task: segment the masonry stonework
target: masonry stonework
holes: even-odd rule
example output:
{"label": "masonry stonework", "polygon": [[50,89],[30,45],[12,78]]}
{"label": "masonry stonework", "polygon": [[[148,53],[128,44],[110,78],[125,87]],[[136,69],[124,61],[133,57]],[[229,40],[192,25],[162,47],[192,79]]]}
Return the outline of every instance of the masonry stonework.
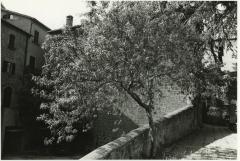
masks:
{"label": "masonry stonework", "polygon": [[[1,91],[2,95],[1,96],[2,103],[1,112],[2,120],[1,124],[2,126],[2,130],[1,134],[2,140],[1,146],[3,146],[3,142],[5,135],[5,128],[9,126],[21,126],[20,121],[19,123],[18,102],[18,97],[19,91],[23,84],[22,80],[23,80],[24,59],[25,51],[26,41],[29,37],[30,36],[26,33],[16,28],[7,22],[6,22],[2,20],[1,23],[1,65],[2,63]],[[12,71],[3,72],[3,69],[4,61],[10,62],[15,64],[14,74]],[[10,103],[8,107],[4,107],[4,100],[6,96],[4,98],[5,91],[8,87],[11,91],[10,99]],[[15,35],[15,38],[14,49],[9,49],[8,45],[10,35]],[[9,68],[11,67],[6,67]]]}
{"label": "masonry stonework", "polygon": [[[50,29],[36,19],[32,17],[8,10],[4,8],[1,8],[1,49],[2,79],[1,77],[2,82],[1,86],[2,92],[1,98],[3,102],[9,102],[6,108],[4,103],[2,106],[2,129],[1,133],[2,139],[2,149],[6,149],[5,144],[8,149],[14,152],[21,151],[24,145],[22,141],[23,133],[23,125],[21,121],[19,109],[19,99],[20,91],[23,87],[24,80],[23,80],[25,68],[27,66],[30,64],[30,56],[32,56],[32,62],[33,66],[31,68],[34,70],[40,70],[44,62],[43,51],[41,48],[42,43],[44,42],[45,36]],[[39,34],[36,36],[35,31]],[[33,42],[35,38],[37,41]],[[14,145],[18,144],[19,146]]]}
{"label": "masonry stonework", "polygon": [[[93,160],[98,159],[142,159],[149,156],[150,152],[149,132],[149,128],[147,124],[138,128],[119,138],[100,147],[80,159],[82,160],[89,159]],[[198,122],[194,119],[198,118],[194,115],[196,114],[195,110],[197,110],[192,106],[188,106],[183,108],[182,108],[166,115],[162,119],[155,122],[156,134],[156,149],[155,153],[161,153],[162,148],[185,136],[189,134],[199,127]]]}

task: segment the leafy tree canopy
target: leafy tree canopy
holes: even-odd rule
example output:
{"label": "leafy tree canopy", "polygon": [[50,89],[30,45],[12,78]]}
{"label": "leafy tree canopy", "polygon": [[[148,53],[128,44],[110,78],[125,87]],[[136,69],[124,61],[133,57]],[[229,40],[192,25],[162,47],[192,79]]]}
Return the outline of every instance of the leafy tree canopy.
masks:
{"label": "leafy tree canopy", "polygon": [[[96,117],[96,113],[103,108],[112,106],[115,102],[119,100],[118,96],[122,93],[126,93],[141,107],[146,111],[148,117],[153,144],[154,140],[154,133],[152,113],[157,101],[161,100],[160,92],[161,94],[161,83],[166,79],[177,83],[184,93],[193,95],[200,94],[206,91],[207,87],[216,84],[214,79],[218,80],[218,70],[214,70],[214,66],[211,68],[204,63],[206,37],[199,34],[199,30],[191,23],[185,23],[193,14],[187,19],[185,12],[190,12],[185,8],[181,11],[181,5],[173,2],[112,2],[109,10],[109,3],[92,4],[92,9],[86,20],[79,31],[66,28],[62,34],[48,37],[44,44],[45,54],[45,63],[41,77],[34,77],[35,81],[43,87],[52,90],[40,90],[36,89],[34,92],[49,100],[42,104],[41,108],[47,111],[38,118],[44,121],[49,127],[52,132],[53,137],[45,141],[48,143],[66,141],[71,141],[76,133],[80,131],[85,131],[91,128],[93,118]],[[195,2],[198,7],[204,4]],[[194,13],[199,11],[196,8]]]}

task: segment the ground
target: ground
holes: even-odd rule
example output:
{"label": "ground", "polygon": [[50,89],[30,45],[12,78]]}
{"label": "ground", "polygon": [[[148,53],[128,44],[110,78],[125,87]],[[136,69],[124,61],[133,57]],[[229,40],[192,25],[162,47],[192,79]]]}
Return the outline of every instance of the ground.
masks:
{"label": "ground", "polygon": [[200,129],[196,131],[190,135],[180,140],[174,144],[168,147],[164,150],[163,157],[162,159],[175,159],[196,160],[202,160],[202,159],[206,160],[237,159],[237,134],[232,132],[226,127],[220,127],[209,125],[205,125]]}
{"label": "ground", "polygon": [[[162,159],[175,159],[196,160],[194,159],[200,160],[204,159],[205,160],[210,160],[233,159],[237,159],[237,134],[232,132],[226,127],[221,127],[210,125],[205,124],[202,128],[187,136],[178,141],[172,145],[166,148],[163,153],[164,154]],[[82,157],[82,156],[44,156],[39,156],[33,155],[35,156],[28,155],[26,156],[14,156],[4,157],[4,159],[59,159],[63,160],[68,159],[78,159]]]}
{"label": "ground", "polygon": [[70,156],[58,156],[50,155],[52,156],[33,155],[20,155],[14,156],[10,155],[12,156],[6,156],[1,159],[8,160],[70,160],[74,159],[72,160],[77,160],[82,157],[83,157],[82,155]]}

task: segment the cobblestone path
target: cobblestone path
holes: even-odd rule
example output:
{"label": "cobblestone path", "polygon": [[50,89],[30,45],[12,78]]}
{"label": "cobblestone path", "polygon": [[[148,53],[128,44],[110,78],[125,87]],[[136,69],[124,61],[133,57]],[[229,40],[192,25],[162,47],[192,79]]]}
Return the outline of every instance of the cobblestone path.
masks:
{"label": "cobblestone path", "polygon": [[204,127],[190,135],[177,142],[164,150],[163,157],[162,159],[171,159],[200,160],[211,160],[232,159],[237,159],[237,135],[236,133],[232,133],[228,128],[224,127],[219,127],[208,125],[204,125]]}

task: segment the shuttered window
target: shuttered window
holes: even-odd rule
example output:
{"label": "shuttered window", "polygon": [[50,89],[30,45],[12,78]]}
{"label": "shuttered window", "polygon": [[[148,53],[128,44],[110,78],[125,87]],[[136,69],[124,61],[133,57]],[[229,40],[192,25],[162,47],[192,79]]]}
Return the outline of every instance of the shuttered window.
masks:
{"label": "shuttered window", "polygon": [[29,65],[31,69],[34,69],[35,67],[35,57],[31,56],[30,55],[30,60]]}
{"label": "shuttered window", "polygon": [[12,34],[11,33],[9,37],[9,41],[8,48],[11,49],[15,49],[15,36]]}
{"label": "shuttered window", "polygon": [[36,44],[40,43],[38,42],[39,38],[39,32],[35,30],[34,35],[34,43]]}
{"label": "shuttered window", "polygon": [[10,87],[8,87],[4,89],[3,96],[3,107],[10,107],[11,103],[12,92],[12,88]]}
{"label": "shuttered window", "polygon": [[2,72],[7,72],[8,73],[15,74],[15,63],[7,62],[9,61],[4,61],[2,67]]}

